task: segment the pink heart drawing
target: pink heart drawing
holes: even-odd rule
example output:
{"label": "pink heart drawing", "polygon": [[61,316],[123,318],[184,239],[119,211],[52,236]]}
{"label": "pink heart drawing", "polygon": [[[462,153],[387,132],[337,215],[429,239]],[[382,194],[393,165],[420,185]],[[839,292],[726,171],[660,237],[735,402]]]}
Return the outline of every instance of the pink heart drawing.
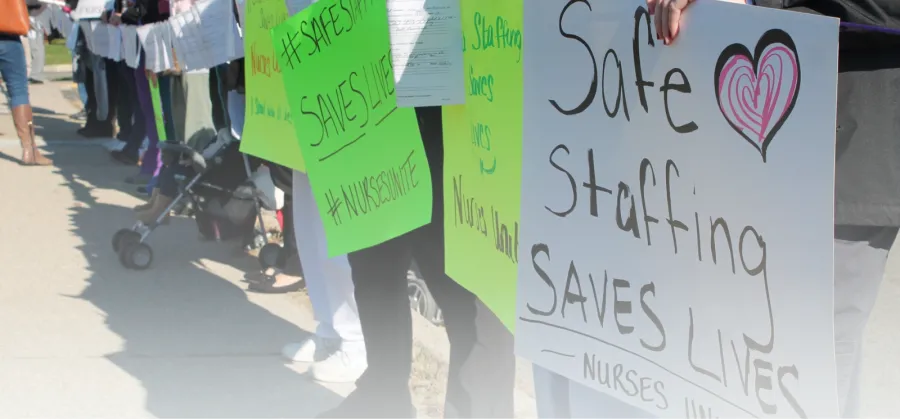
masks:
{"label": "pink heart drawing", "polygon": [[796,102],[800,85],[800,67],[796,47],[790,35],[783,30],[773,29],[763,34],[757,44],[753,55],[743,44],[732,44],[725,48],[720,55],[715,68],[715,85],[718,104],[721,112],[732,128],[758,150],[765,163],[767,149],[770,143],[791,113]]}

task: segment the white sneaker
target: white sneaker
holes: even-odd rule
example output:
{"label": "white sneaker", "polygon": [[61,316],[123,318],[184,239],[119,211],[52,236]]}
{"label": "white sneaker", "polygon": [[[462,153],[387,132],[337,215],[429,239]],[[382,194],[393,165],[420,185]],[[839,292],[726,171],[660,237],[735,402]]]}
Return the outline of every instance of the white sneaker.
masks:
{"label": "white sneaker", "polygon": [[139,149],[139,156],[143,156],[143,155],[147,150],[149,147],[149,141],[148,137],[145,137]]}
{"label": "white sneaker", "polygon": [[316,354],[320,347],[318,338],[314,336],[300,343],[290,343],[283,347],[282,352],[283,356],[289,360],[296,362],[308,363],[312,363],[316,361]]}
{"label": "white sneaker", "polygon": [[126,143],[117,139],[114,138],[104,143],[103,146],[109,151],[114,151],[121,150],[125,147]]}
{"label": "white sneaker", "polygon": [[354,349],[343,347],[344,345],[337,344],[338,348],[334,351],[324,360],[313,363],[309,370],[310,375],[314,380],[327,383],[353,383],[363,374],[367,367],[366,352],[361,349]]}

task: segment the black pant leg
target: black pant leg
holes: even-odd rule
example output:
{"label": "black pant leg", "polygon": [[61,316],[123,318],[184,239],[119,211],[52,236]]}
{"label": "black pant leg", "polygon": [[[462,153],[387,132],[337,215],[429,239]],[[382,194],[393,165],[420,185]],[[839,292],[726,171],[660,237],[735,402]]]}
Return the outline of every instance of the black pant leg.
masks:
{"label": "black pant leg", "polygon": [[93,128],[99,125],[99,121],[97,119],[97,103],[95,91],[93,72],[90,68],[91,67],[84,62],[85,70],[85,86],[88,100],[85,106],[87,116],[85,128]]}
{"label": "black pant leg", "polygon": [[117,84],[117,120],[120,132],[119,138],[124,141],[128,141],[132,137],[136,120],[135,116],[136,98],[136,92],[134,74],[124,61],[112,63],[112,67],[115,68]]}
{"label": "black pant leg", "polygon": [[222,102],[219,90],[220,86],[219,81],[219,75],[216,67],[209,69],[209,93],[212,106],[212,117],[214,126],[217,131],[226,127],[226,119],[224,115]]}
{"label": "black pant leg", "polygon": [[432,177],[433,199],[432,222],[412,233],[413,245],[413,256],[431,292],[442,311],[451,349],[445,412],[445,417],[488,417],[505,418],[514,416],[515,359],[513,336],[491,310],[473,294],[445,274],[443,218],[443,152],[441,112],[439,107],[416,109]]}
{"label": "black pant leg", "polygon": [[383,416],[393,411],[397,417],[413,409],[409,387],[412,358],[412,321],[407,292],[407,274],[411,261],[409,235],[404,235],[372,247],[348,254],[348,259],[351,266],[356,299],[367,353],[368,368],[357,382],[357,393],[364,394],[366,398],[377,402],[382,414],[372,412],[372,416]]}
{"label": "black pant leg", "polygon": [[106,75],[108,99],[108,103],[109,115],[105,123],[112,127],[113,121],[117,120],[119,111],[118,107],[120,101],[118,96],[119,94],[119,78],[116,63],[109,59],[104,58],[106,69]]}

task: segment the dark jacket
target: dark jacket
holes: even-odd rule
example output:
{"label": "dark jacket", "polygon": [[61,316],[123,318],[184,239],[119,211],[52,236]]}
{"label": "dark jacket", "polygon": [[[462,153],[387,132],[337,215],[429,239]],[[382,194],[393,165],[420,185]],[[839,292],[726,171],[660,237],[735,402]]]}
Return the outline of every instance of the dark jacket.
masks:
{"label": "dark jacket", "polygon": [[126,0],[116,0],[118,10],[125,10],[121,17],[123,23],[132,25],[156,23],[164,21],[169,18],[168,12],[161,12],[159,4],[160,0],[135,0],[133,4],[123,7]]}
{"label": "dark jacket", "polygon": [[[840,39],[838,77],[835,192],[835,224],[881,226],[900,226],[900,36],[871,30],[841,30]],[[757,0],[758,5],[837,17],[846,22],[896,30],[900,29],[900,0]]]}

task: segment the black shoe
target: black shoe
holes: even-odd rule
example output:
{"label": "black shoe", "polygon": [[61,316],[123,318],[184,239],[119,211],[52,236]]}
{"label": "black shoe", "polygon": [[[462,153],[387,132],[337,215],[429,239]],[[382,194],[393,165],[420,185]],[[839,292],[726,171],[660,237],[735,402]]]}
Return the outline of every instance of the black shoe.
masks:
{"label": "black shoe", "polygon": [[107,129],[91,127],[87,127],[82,128],[77,131],[77,134],[82,136],[86,138],[107,138],[112,137],[112,129]]}
{"label": "black shoe", "polygon": [[28,81],[32,84],[44,84],[45,82],[43,80],[35,78],[29,78]]}
{"label": "black shoe", "polygon": [[87,113],[85,109],[83,109],[77,113],[70,115],[70,118],[76,120],[82,121],[87,119]]}
{"label": "black shoe", "polygon": [[368,395],[366,391],[358,388],[349,394],[341,404],[334,408],[324,412],[316,416],[318,418],[417,418],[417,412],[414,406],[410,402],[402,403],[391,403],[386,401],[383,397],[379,397],[375,395]]}
{"label": "black shoe", "polygon": [[124,164],[128,165],[132,165],[132,166],[137,164],[138,160],[136,156],[132,156],[125,152],[120,150],[115,150],[110,152],[112,158]]}
{"label": "black shoe", "polygon": [[251,291],[269,294],[280,294],[299,291],[305,287],[305,281],[301,278],[295,282],[284,286],[275,286],[276,277],[280,272],[276,272],[271,275],[265,272],[261,272],[257,277],[248,277],[247,280],[250,284],[248,288]]}

